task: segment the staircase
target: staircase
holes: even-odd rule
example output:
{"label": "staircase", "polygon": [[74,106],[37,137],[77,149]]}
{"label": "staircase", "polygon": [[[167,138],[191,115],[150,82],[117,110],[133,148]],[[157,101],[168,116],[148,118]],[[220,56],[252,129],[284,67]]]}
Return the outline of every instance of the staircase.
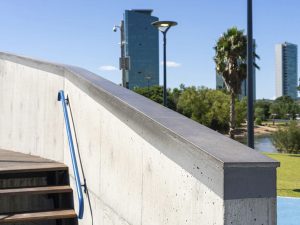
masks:
{"label": "staircase", "polygon": [[0,224],[33,225],[33,224],[46,225],[70,225],[77,224],[77,216],[74,210],[72,189],[69,185],[69,180],[68,167],[63,164],[33,156],[10,151],[0,150]]}

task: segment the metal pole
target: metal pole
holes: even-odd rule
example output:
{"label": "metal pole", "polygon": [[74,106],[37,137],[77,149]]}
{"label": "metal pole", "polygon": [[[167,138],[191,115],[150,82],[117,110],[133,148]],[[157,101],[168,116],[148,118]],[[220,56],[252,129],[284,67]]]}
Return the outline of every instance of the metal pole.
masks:
{"label": "metal pole", "polygon": [[166,78],[167,80],[166,75],[166,32],[163,32],[163,63],[164,61],[163,66],[164,64],[163,72],[164,76],[163,91],[163,105],[166,106],[167,106],[167,93],[166,82],[167,84]]}
{"label": "metal pole", "polygon": [[248,104],[247,123],[248,139],[247,137],[248,145],[249,147],[254,149],[254,133],[253,102],[253,31],[252,10],[252,0],[246,0],[248,1],[247,8],[247,56],[247,90]]}
{"label": "metal pole", "polygon": [[[124,26],[124,20],[122,20],[121,23],[120,27],[121,39],[121,60],[124,60],[125,56],[125,43]],[[128,88],[128,86],[126,82],[125,72],[125,68],[122,68],[122,86]]]}

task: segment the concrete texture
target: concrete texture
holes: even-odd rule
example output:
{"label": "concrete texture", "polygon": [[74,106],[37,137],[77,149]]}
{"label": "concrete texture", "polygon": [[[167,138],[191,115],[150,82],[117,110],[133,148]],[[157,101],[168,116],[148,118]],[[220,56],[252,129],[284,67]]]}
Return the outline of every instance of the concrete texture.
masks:
{"label": "concrete texture", "polygon": [[[152,224],[199,224],[212,225],[235,224],[248,225],[260,222],[265,225],[276,225],[276,168],[278,163],[183,116],[85,70],[80,68],[35,60],[0,52],[0,148],[10,149],[51,159],[66,163],[72,171],[61,106],[57,99],[57,92],[63,89],[70,99],[81,153],[94,212],[94,224],[116,225],[139,224],[147,225]],[[80,224],[90,224],[90,216],[86,199],[85,214]],[[74,181],[71,175],[71,182],[74,188]]]}
{"label": "concrete texture", "polygon": [[260,225],[277,224],[276,198],[252,198],[250,199],[228,200],[225,201],[225,223],[223,224],[229,225],[233,224],[244,225],[252,224],[253,225]]}

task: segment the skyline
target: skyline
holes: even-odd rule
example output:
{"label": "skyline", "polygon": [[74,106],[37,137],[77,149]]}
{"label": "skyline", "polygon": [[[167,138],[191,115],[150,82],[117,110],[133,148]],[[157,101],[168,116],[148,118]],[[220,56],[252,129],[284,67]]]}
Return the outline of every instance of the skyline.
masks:
{"label": "skyline", "polygon": [[280,97],[284,95],[287,95],[294,99],[297,99],[298,93],[297,86],[299,86],[294,83],[298,83],[298,79],[297,68],[298,68],[297,61],[298,54],[297,53],[297,49],[298,49],[297,45],[292,44],[285,42],[287,43],[277,44],[276,47],[276,97]]}
{"label": "skyline", "polygon": [[[235,26],[246,31],[246,1],[238,1],[230,0],[231,4],[214,0],[209,2],[201,1],[190,1],[183,3],[170,4],[170,0],[162,2],[157,0],[151,1],[114,1],[114,3],[94,1],[85,2],[68,0],[63,2],[56,0],[49,2],[41,2],[34,0],[23,2],[13,0],[0,3],[2,11],[0,17],[3,22],[2,33],[0,39],[0,51],[5,51],[36,58],[83,67],[97,74],[118,84],[121,83],[121,72],[118,68],[118,62],[120,54],[120,34],[112,32],[112,27],[119,24],[126,9],[153,9],[153,15],[158,17],[162,20],[172,20],[177,21],[178,25],[168,33],[167,58],[169,62],[168,73],[168,87],[178,87],[182,82],[186,85],[204,86],[215,89],[215,72],[213,59],[214,53],[213,47],[221,33],[225,32],[230,27]],[[257,62],[261,68],[256,75],[257,98],[275,98],[275,44],[282,43],[286,41],[299,45],[299,38],[300,32],[295,29],[300,21],[298,10],[300,3],[295,0],[277,1],[267,0],[263,2],[254,0],[254,37],[257,43],[257,52],[261,59]],[[162,38],[160,34],[160,63],[162,60]],[[160,64],[160,82],[162,85],[162,68]]]}
{"label": "skyline", "polygon": [[155,85],[159,85],[159,33],[157,29],[150,24],[158,20],[158,18],[152,15],[152,11],[142,10],[126,10],[124,14],[123,23],[123,28],[120,28],[119,31],[122,37],[122,46],[123,58],[127,61],[128,67],[125,69],[124,67],[124,80],[123,87],[126,87],[132,90],[135,86],[142,87],[151,86]]}

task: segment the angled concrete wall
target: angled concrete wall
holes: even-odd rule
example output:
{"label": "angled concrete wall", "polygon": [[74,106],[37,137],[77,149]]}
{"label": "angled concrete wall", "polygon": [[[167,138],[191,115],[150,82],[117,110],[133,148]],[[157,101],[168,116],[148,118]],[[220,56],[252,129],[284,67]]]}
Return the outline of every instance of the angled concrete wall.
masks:
{"label": "angled concrete wall", "polygon": [[[80,68],[40,61],[0,52],[0,148],[31,154],[63,162],[72,168],[68,148],[61,105],[57,100],[57,92],[62,89],[69,96],[75,122],[83,164],[91,196],[95,225],[123,225],[182,224],[229,225],[233,224],[246,225],[276,225],[276,169],[278,163],[183,116],[85,70]],[[80,224],[92,224],[86,199],[85,214]],[[74,184],[73,176],[70,181]]]}

